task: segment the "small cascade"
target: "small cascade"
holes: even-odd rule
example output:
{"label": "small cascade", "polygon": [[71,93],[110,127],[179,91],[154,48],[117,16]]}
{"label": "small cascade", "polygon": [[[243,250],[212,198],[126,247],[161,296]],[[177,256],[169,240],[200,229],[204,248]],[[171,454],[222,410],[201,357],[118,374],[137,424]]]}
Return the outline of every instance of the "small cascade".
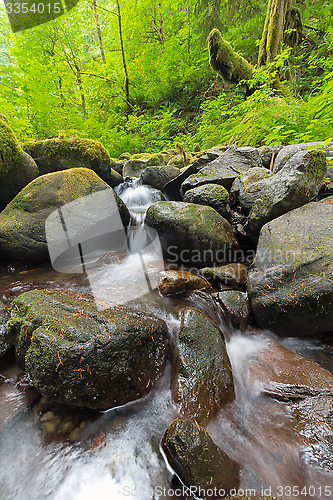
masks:
{"label": "small cascade", "polygon": [[117,193],[126,205],[132,215],[132,219],[135,225],[141,224],[144,220],[146,212],[150,205],[157,201],[161,201],[162,195],[160,191],[148,185],[142,185],[139,178],[126,178],[124,182],[115,188],[116,193]]}

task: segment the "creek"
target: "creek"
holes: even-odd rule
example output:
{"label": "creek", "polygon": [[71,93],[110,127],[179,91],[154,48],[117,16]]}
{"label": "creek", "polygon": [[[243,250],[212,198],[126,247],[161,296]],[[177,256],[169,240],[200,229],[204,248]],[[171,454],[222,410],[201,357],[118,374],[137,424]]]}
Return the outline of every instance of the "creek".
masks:
{"label": "creek", "polygon": [[[45,432],[40,417],[40,403],[33,389],[24,390],[29,381],[15,364],[10,352],[0,362],[0,498],[7,500],[36,500],[41,498],[56,500],[84,500],[94,497],[99,500],[177,498],[170,490],[176,485],[160,451],[160,442],[166,428],[177,415],[177,409],[172,402],[170,389],[171,365],[169,361],[164,375],[154,390],[142,400],[104,412],[97,413],[78,411],[75,415],[79,422],[77,435],[71,440],[64,436]],[[225,324],[222,312],[218,310],[218,318],[222,332],[226,332],[227,348],[234,376],[236,396],[235,400],[223,408],[208,424],[208,429],[216,444],[241,465],[241,490],[257,489],[288,498],[297,498],[287,488],[298,487],[301,492],[300,499],[328,499],[324,486],[333,488],[332,472],[317,466],[316,454],[306,435],[295,432],[298,422],[290,404],[263,396],[262,390],[266,385],[265,377],[271,376],[275,366],[281,369],[290,362],[289,353],[294,352],[332,371],[332,346],[324,339],[280,338],[270,332],[250,327],[242,333]],[[103,276],[105,286],[116,288],[120,303],[129,303],[126,281],[130,280],[137,288],[141,286],[141,263],[135,252],[144,247],[144,215],[149,205],[158,199],[158,192],[133,180],[118,188],[118,192],[129,208],[138,228],[131,243],[133,251],[122,262],[108,268],[108,274]],[[0,273],[0,299],[8,305],[15,296],[34,288],[52,288],[73,290],[91,294],[89,283],[85,275],[58,273],[46,265],[33,269],[10,268]],[[172,339],[176,338],[180,323],[178,312],[187,305],[193,305],[213,316],[217,313],[205,299],[195,293],[183,300],[163,297],[155,289],[134,302],[133,307],[155,314],[166,321]],[[153,253],[149,258],[149,272],[156,275],[162,269],[155,263]],[[52,405],[52,411],[62,413],[61,405]]]}

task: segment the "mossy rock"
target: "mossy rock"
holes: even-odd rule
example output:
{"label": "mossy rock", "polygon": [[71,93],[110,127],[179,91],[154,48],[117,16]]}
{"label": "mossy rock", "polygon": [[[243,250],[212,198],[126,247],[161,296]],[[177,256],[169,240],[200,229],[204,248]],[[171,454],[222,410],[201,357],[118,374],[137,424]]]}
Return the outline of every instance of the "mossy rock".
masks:
{"label": "mossy rock", "polygon": [[106,410],[139,398],[149,392],[163,372],[167,356],[168,332],[166,324],[157,318],[120,306],[114,307],[105,311],[98,311],[93,298],[74,292],[50,290],[34,290],[22,294],[13,301],[8,329],[16,348],[16,355],[19,365],[26,370],[38,391],[53,400],[66,404],[100,410]]}
{"label": "mossy rock", "polygon": [[312,335],[322,331],[332,332],[333,310],[333,197],[317,202],[312,202],[285,214],[275,219],[264,226],[261,231],[255,260],[249,271],[248,282],[247,286],[253,312],[258,326],[264,329],[271,329],[283,335]]}
{"label": "mossy rock", "polygon": [[193,160],[193,158],[191,154],[187,153],[185,155],[183,154],[179,154],[174,156],[168,161],[167,165],[173,166],[178,168],[182,168],[187,166],[191,164]]}
{"label": "mossy rock", "polygon": [[119,159],[121,160],[125,160],[126,161],[130,159],[131,159],[132,155],[132,154],[128,152],[124,152],[119,155]]}
{"label": "mossy rock", "polygon": [[[45,232],[45,222],[48,216],[55,210],[62,207],[73,200],[111,188],[91,170],[84,168],[75,168],[40,176],[25,187],[20,192],[4,210],[0,215],[0,255],[7,260],[13,260],[17,259],[38,262],[48,260],[49,256]],[[118,195],[114,193],[124,226],[127,227],[130,217],[128,210]]]}
{"label": "mossy rock", "polygon": [[239,465],[235,462],[223,451],[214,443],[208,432],[195,421],[178,418],[170,424],[162,439],[162,448],[167,460],[174,471],[185,486],[196,488],[197,492],[212,490],[218,493],[211,498],[221,498],[226,496],[233,490],[237,490],[239,483],[239,474],[240,470]]}
{"label": "mossy rock", "polygon": [[253,184],[250,188],[252,192],[251,200],[252,206],[247,220],[246,227],[247,234],[254,242],[258,241],[260,230],[266,223],[294,209],[306,204],[318,194],[323,183],[327,168],[326,156],[323,150],[318,149],[316,150],[302,150],[292,156],[290,159],[278,173],[272,176]]}
{"label": "mossy rock", "polygon": [[172,295],[181,294],[190,291],[201,289],[205,289],[210,287],[209,283],[201,277],[187,271],[181,270],[171,270],[160,272],[158,278],[159,289],[162,295]]}
{"label": "mossy rock", "polygon": [[95,140],[82,138],[64,139],[58,138],[29,142],[23,145],[24,150],[28,152],[28,154],[34,158],[41,174],[50,173],[76,167],[86,167],[92,170],[107,183],[112,182],[111,167],[111,159],[109,153],[101,143]]}
{"label": "mossy rock", "polygon": [[147,159],[131,159],[127,161],[126,161],[123,167],[123,171],[122,172],[123,178],[130,177],[140,177],[140,176],[146,167],[147,167],[148,161]]}
{"label": "mossy rock", "polygon": [[137,160],[149,160],[151,157],[152,156],[151,153],[135,153],[137,154],[133,154],[130,159]]}
{"label": "mossy rock", "polygon": [[161,201],[153,204],[148,209],[145,222],[159,233],[165,256],[170,260],[184,263],[182,264],[217,262],[224,263],[232,261],[234,257],[234,251],[239,247],[235,238],[230,224],[212,208],[190,203]]}
{"label": "mossy rock", "polygon": [[208,280],[214,283],[218,283],[232,287],[245,287],[247,280],[248,268],[243,264],[237,263],[233,263],[222,266],[207,267],[199,270],[199,274]]}
{"label": "mossy rock", "polygon": [[7,324],[10,318],[10,315],[7,309],[4,304],[0,301],[0,358],[7,352],[9,348],[13,345],[11,341],[8,333]]}
{"label": "mossy rock", "polygon": [[164,156],[160,153],[154,153],[156,154],[152,154],[148,160],[147,166],[161,166],[165,165],[165,163]]}
{"label": "mossy rock", "polygon": [[193,152],[196,153],[201,152],[201,148],[199,144],[200,143],[194,143],[192,149]]}
{"label": "mossy rock", "polygon": [[249,298],[247,293],[237,290],[230,290],[224,289],[216,294],[216,300],[220,305],[226,319],[236,328],[238,328],[242,331],[246,330],[251,311],[250,306]]}
{"label": "mossy rock", "polygon": [[214,184],[206,184],[186,191],[184,198],[184,202],[194,203],[211,207],[224,217],[228,215],[227,209],[226,208],[229,201],[229,194],[227,190],[222,186]]}
{"label": "mossy rock", "polygon": [[175,375],[173,385],[173,398],[179,409],[180,414],[195,419],[200,423],[206,422],[217,413],[222,406],[234,399],[234,385],[232,373],[224,339],[219,329],[202,313],[196,309],[189,309],[183,312],[182,323],[178,338],[175,361]]}
{"label": "mossy rock", "polygon": [[124,166],[125,161],[114,158],[111,158],[110,161],[111,169],[115,170],[122,178],[123,165]]}
{"label": "mossy rock", "polygon": [[173,179],[178,176],[180,172],[178,168],[169,165],[167,166],[147,166],[142,172],[140,178],[142,183],[149,185],[156,189],[162,190],[165,185]]}
{"label": "mossy rock", "polygon": [[23,150],[19,144],[17,139],[13,131],[7,122],[0,119],[0,175],[1,183],[3,178],[5,178],[8,173],[14,169],[19,168],[22,164],[23,154]]}

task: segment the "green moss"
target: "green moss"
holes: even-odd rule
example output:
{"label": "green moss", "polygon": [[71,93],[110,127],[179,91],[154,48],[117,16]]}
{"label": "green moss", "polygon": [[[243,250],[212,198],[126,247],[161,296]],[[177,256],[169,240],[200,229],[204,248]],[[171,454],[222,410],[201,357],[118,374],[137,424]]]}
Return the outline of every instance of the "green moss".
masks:
{"label": "green moss", "polygon": [[165,164],[163,156],[161,153],[158,153],[151,155],[148,161],[147,166],[160,166]]}
{"label": "green moss", "polygon": [[148,160],[150,159],[152,155],[149,153],[137,153],[130,156],[132,157],[129,159],[141,159]]}
{"label": "green moss", "polygon": [[321,149],[317,149],[309,152],[307,156],[308,156],[310,160],[309,162],[307,171],[310,179],[317,181],[321,180],[323,173],[323,166],[327,165],[326,156],[325,152]]}
{"label": "green moss", "polygon": [[70,156],[82,158],[93,164],[97,160],[110,162],[110,156],[108,152],[100,142],[91,139],[77,138],[69,139],[55,138],[39,141],[30,141],[23,144],[23,149],[33,157],[43,156],[44,157],[63,157]]}
{"label": "green moss", "polygon": [[123,152],[125,153],[121,153],[119,156],[119,159],[122,160],[127,160],[131,159],[132,156],[131,153],[127,152]]}
{"label": "green moss", "polygon": [[227,41],[223,39],[219,30],[214,28],[209,35],[208,41],[210,57],[210,64],[213,70],[217,71],[224,79],[233,83],[238,83],[243,80],[249,80],[252,78],[253,68],[249,62],[232,49],[231,45]]}
{"label": "green moss", "polygon": [[17,139],[13,131],[8,124],[4,121],[0,119],[0,177],[4,176],[14,168],[19,166],[23,156],[23,151],[19,144]]}

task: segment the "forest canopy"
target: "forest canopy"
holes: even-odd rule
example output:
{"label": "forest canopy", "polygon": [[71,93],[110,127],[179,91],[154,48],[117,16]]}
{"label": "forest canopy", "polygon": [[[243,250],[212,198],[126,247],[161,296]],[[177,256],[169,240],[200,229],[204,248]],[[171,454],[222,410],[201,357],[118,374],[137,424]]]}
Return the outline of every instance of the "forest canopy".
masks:
{"label": "forest canopy", "polygon": [[[297,33],[297,24],[284,23],[284,40],[280,53],[265,65],[258,65],[259,46],[264,30],[268,2],[256,0],[189,0],[183,3],[175,0],[82,0],[67,15],[32,29],[13,34],[3,5],[0,10],[0,111],[6,116],[20,141],[58,137],[87,137],[101,141],[114,158],[125,152],[155,152],[182,142],[189,151],[197,143],[204,148],[219,144],[259,145],[330,139],[333,135],[333,84],[332,61],[333,8],[330,2],[319,0],[298,0],[293,6],[302,18],[302,33]],[[226,42],[255,68],[251,80],[247,84],[255,91],[245,100],[244,84],[226,81],[210,67],[207,40],[212,29],[218,29]],[[277,91],[272,84],[278,73],[281,85]]]}

